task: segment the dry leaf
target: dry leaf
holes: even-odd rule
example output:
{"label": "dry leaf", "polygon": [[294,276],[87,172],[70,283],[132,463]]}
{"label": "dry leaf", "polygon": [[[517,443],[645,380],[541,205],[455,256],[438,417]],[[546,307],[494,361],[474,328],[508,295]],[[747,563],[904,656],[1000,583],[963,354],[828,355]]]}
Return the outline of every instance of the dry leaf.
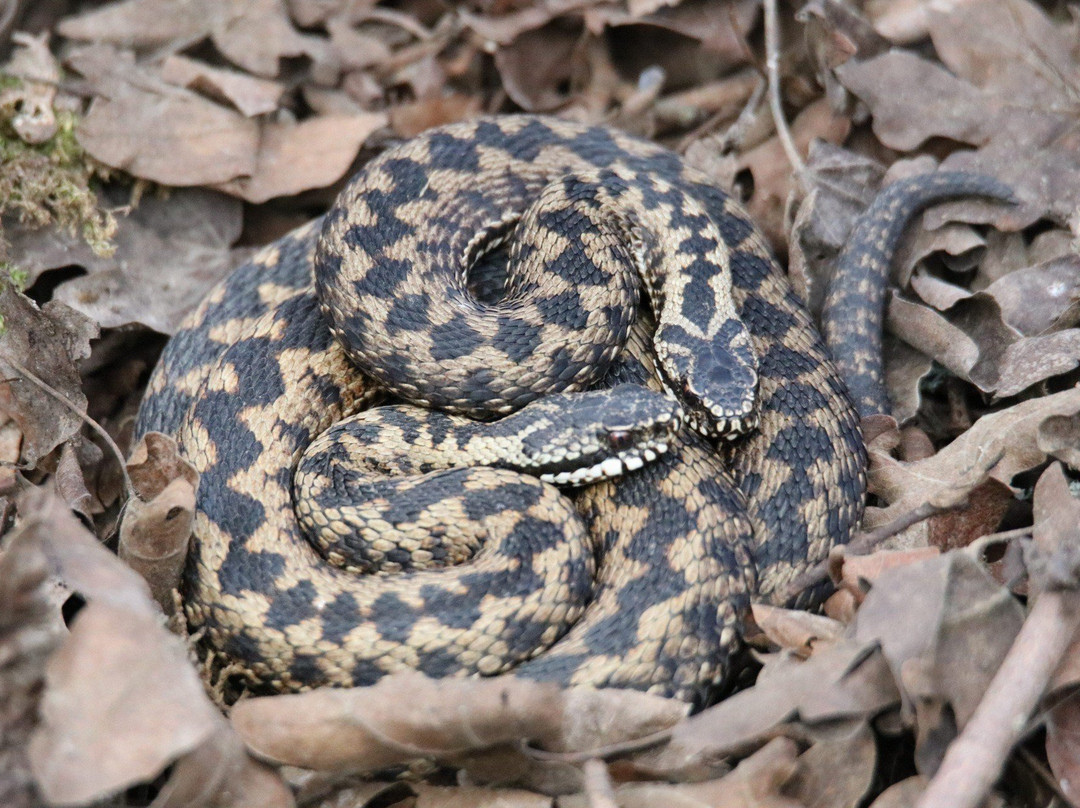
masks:
{"label": "dry leaf", "polygon": [[1003,319],[1023,335],[1033,336],[1070,327],[1080,320],[1080,257],[1074,254],[1056,257],[1036,265],[1014,271],[993,282],[985,291],[998,302]]}
{"label": "dry leaf", "polygon": [[303,694],[251,699],[235,705],[232,714],[233,724],[252,752],[264,760],[322,770],[372,771],[418,758],[455,759],[496,746],[530,740],[547,747],[565,750],[607,745],[654,732],[679,720],[688,708],[682,703],[630,691],[560,690],[557,686],[504,676],[491,679],[432,680],[418,673],[388,675],[371,687],[339,690],[325,689]]}
{"label": "dry leaf", "polygon": [[16,46],[11,58],[3,68],[4,75],[19,79],[17,83],[0,88],[0,110],[14,110],[8,122],[19,138],[28,144],[43,144],[56,134],[58,126],[53,106],[60,78],[60,67],[48,46],[48,35],[44,33],[37,37],[17,31],[12,34],[12,41]]}
{"label": "dry leaf", "polygon": [[[61,443],[75,435],[83,423],[72,407],[85,414],[87,403],[82,391],[80,375],[75,363],[90,356],[90,340],[98,335],[97,325],[62,303],[51,301],[39,309],[33,301],[16,291],[9,282],[0,285],[0,317],[3,321],[0,342],[0,409],[17,424],[22,435],[22,462],[30,468]],[[16,362],[71,402],[69,407],[23,376],[10,362]]]}
{"label": "dry leaf", "polygon": [[147,580],[153,597],[166,614],[173,614],[175,604],[173,593],[179,586],[194,522],[198,472],[180,456],[175,440],[159,433],[152,432],[143,436],[134,449],[127,466],[137,497],[129,498],[123,514],[119,533],[118,556]]}
{"label": "dry leaf", "polygon": [[389,111],[390,127],[402,138],[413,137],[426,129],[466,119],[480,113],[483,108],[476,97],[458,93],[453,93],[443,96],[426,98],[392,107]]}
{"label": "dry leaf", "polygon": [[977,150],[957,150],[941,164],[944,170],[964,170],[993,175],[1012,187],[1026,204],[1011,216],[1014,226],[1025,226],[1047,213],[1061,223],[1067,222],[1079,203],[1080,172],[1075,141],[1071,136],[1073,96],[1069,88],[1076,85],[1080,71],[1072,54],[1073,37],[1067,27],[1051,21],[1041,9],[1026,0],[975,0],[930,13],[927,20],[932,40],[946,68],[905,51],[895,50],[863,62],[849,61],[836,70],[842,83],[866,101],[873,116],[874,131],[883,144],[902,150],[914,149],[928,139],[939,136],[980,146]]}
{"label": "dry leaf", "polygon": [[1037,443],[1039,450],[1064,462],[1075,470],[1080,470],[1080,413],[1069,416],[1052,416],[1044,421],[1039,427],[1037,437]]}
{"label": "dry leaf", "polygon": [[179,189],[166,196],[156,194],[145,197],[135,209],[119,219],[116,254],[108,258],[97,256],[80,240],[63,230],[13,228],[11,257],[28,272],[31,281],[51,269],[81,266],[89,273],[57,284],[54,296],[109,329],[139,323],[166,335],[174,332],[181,320],[237,262],[229,247],[241,234],[242,206],[239,201],[206,189]]}
{"label": "dry leaf", "polygon": [[[793,179],[779,137],[775,137],[743,154],[739,162],[739,170],[748,170],[752,176],[754,192],[746,205],[753,219],[763,230],[773,248],[781,252],[786,249],[787,239],[784,212]],[[805,155],[812,140],[819,139],[836,144],[841,143],[848,135],[851,125],[850,119],[834,112],[826,100],[820,99],[803,109],[791,124],[792,135],[799,152]]]}
{"label": "dry leaf", "polygon": [[772,643],[783,649],[791,651],[803,657],[808,657],[819,643],[827,643],[840,640],[844,632],[844,625],[827,617],[800,610],[785,609],[755,602],[752,606],[753,619],[756,625]]}
{"label": "dry leaf", "polygon": [[892,50],[862,61],[851,60],[838,67],[836,71],[843,85],[869,105],[872,111],[874,134],[887,146],[902,151],[914,150],[932,137],[940,136],[975,145],[985,143],[990,137],[990,117],[986,108],[987,100],[979,89],[949,73],[946,69],[935,63],[904,50]]}
{"label": "dry leaf", "polygon": [[177,638],[169,636],[153,617],[94,600],[81,610],[64,645],[48,663],[46,689],[41,706],[41,724],[30,743],[30,757],[36,779],[47,800],[64,803],[89,802],[154,778],[170,763],[207,740],[215,730],[218,717],[204,695],[197,674],[187,663],[186,650]]}
{"label": "dry leaf", "polygon": [[864,598],[864,594],[883,572],[938,556],[941,552],[937,547],[928,546],[911,549],[895,550],[882,550],[866,555],[850,555],[844,552],[839,553],[839,562],[834,566],[830,563],[830,571],[836,583],[841,585],[841,594],[846,591],[855,594],[859,604]]}
{"label": "dry leaf", "polygon": [[789,273],[796,290],[815,316],[819,317],[826,290],[836,259],[845,245],[857,218],[871,204],[884,176],[884,167],[869,158],[824,141],[816,140],[810,143],[807,168],[819,180],[800,204],[791,230],[789,250]]}
{"label": "dry leaf", "polygon": [[927,785],[929,778],[921,775],[916,775],[905,779],[892,785],[876,798],[870,808],[915,808],[917,802]]}
{"label": "dry leaf", "polygon": [[67,38],[141,48],[153,48],[170,43],[195,41],[208,35],[224,56],[239,66],[262,76],[277,76],[280,57],[318,54],[317,47],[310,38],[302,36],[292,26],[282,0],[189,0],[181,5],[168,0],[127,0],[65,19],[58,25],[58,31]]}
{"label": "dry leaf", "polygon": [[523,33],[506,46],[501,47],[495,52],[494,61],[507,93],[524,110],[532,112],[551,111],[566,103],[571,92],[581,87],[586,67],[581,25],[557,20],[545,26]]}
{"label": "dry leaf", "polygon": [[259,123],[190,91],[169,85],[146,69],[136,67],[131,55],[101,45],[79,49],[68,55],[68,64],[88,79],[97,95],[77,131],[79,143],[95,158],[112,167],[123,169],[134,175],[168,185],[181,186],[213,184],[252,174],[256,168],[256,155],[260,142]]}
{"label": "dry leaf", "polygon": [[172,54],[162,64],[162,78],[167,82],[203,93],[217,100],[229,103],[246,116],[251,117],[271,112],[277,108],[285,87],[276,82],[258,78],[235,71],[211,66],[183,56]]}
{"label": "dry leaf", "polygon": [[879,576],[856,615],[854,634],[862,642],[878,641],[904,693],[907,712],[913,711],[918,734],[916,760],[923,773],[935,771],[946,746],[968,721],[1024,621],[1023,610],[1007,589],[996,583],[982,565],[969,554],[959,551],[885,571]]}
{"label": "dry leaf", "polygon": [[[201,795],[196,804],[289,806],[292,798],[276,778],[249,759],[224,720],[207,699],[197,672],[189,665],[185,643],[162,628],[160,614],[142,579],[98,543],[56,498],[43,489],[34,489],[21,504],[27,515],[28,532],[56,568],[60,580],[88,602],[75,616],[70,634],[48,662],[39,723],[29,742],[29,759],[36,782],[46,800],[58,803],[84,803],[110,796],[136,783],[153,781],[169,764],[176,764],[163,790]],[[241,794],[230,794],[232,788],[252,783],[250,794],[266,798],[264,803],[245,803]]]}
{"label": "dry leaf", "polygon": [[463,785],[455,787],[441,787],[418,784],[412,787],[416,795],[415,808],[552,808],[553,802],[552,798],[529,791],[503,788],[494,789]]}
{"label": "dry leaf", "polygon": [[102,511],[101,502],[95,501],[88,489],[73,443],[69,441],[64,444],[54,475],[53,480],[56,491],[72,511],[80,515],[87,524],[92,523],[92,513]]}
{"label": "dry leaf", "polygon": [[[1040,477],[1035,487],[1033,509],[1033,551],[1025,554],[1034,590],[1042,592],[1075,585],[1076,568],[1080,546],[1080,499],[1074,496],[1060,463],[1053,463]],[[1065,794],[1071,798],[1076,797],[1080,773],[1080,705],[1075,697],[1080,663],[1080,645],[1075,637],[1047,688],[1046,751],[1052,769]]]}
{"label": "dry leaf", "polygon": [[825,730],[809,749],[799,757],[797,770],[793,778],[785,787],[784,792],[796,798],[799,805],[809,808],[856,808],[873,785],[877,758],[874,735],[866,721],[861,720],[843,723]]}
{"label": "dry leaf", "polygon": [[339,180],[349,168],[367,137],[387,124],[387,117],[382,113],[368,113],[359,115],[327,115],[292,124],[264,123],[261,128],[259,149],[255,166],[245,176],[217,185],[219,189],[238,196],[250,202],[260,203],[275,197],[291,195],[307,189],[325,187]]}
{"label": "dry leaf", "polygon": [[66,632],[61,618],[50,597],[51,586],[47,579],[51,566],[45,549],[36,538],[44,526],[41,513],[30,503],[24,503],[20,525],[5,537],[4,548],[0,553],[0,702],[5,706],[0,713],[0,804],[14,808],[35,808],[41,802],[34,784],[27,757],[27,743],[36,723],[46,661]]}

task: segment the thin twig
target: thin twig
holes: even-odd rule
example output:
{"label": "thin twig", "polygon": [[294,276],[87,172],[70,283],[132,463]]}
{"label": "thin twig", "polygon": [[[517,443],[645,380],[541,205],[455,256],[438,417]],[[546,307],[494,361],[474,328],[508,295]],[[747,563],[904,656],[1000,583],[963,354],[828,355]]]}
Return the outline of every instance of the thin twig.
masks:
{"label": "thin twig", "polygon": [[764,0],[765,27],[766,69],[768,84],[770,107],[778,135],[788,160],[791,165],[797,182],[806,191],[804,178],[805,165],[797,149],[783,113],[781,95],[779,73],[779,26],[776,0]]}
{"label": "thin twig", "polygon": [[1019,633],[971,718],[961,733],[948,747],[939,769],[916,804],[916,808],[976,808],[992,788],[1010,751],[1023,734],[1026,724],[1080,624],[1080,591],[1060,589],[1044,591],[1035,602]]}
{"label": "thin twig", "polygon": [[116,458],[123,478],[126,496],[130,498],[135,494],[126,466],[122,452],[104,428],[96,421],[83,412],[69,399],[65,395],[48,384],[27,368],[11,358],[4,358],[3,362],[15,369],[20,375],[66,407],[101,437]]}

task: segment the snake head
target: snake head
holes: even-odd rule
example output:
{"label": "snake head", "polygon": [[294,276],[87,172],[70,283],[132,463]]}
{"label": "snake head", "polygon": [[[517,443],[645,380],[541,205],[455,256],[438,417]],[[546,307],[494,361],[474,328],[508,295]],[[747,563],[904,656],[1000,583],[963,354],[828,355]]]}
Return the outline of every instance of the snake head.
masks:
{"label": "snake head", "polygon": [[518,412],[495,423],[508,451],[498,465],[538,476],[545,481],[560,485],[583,485],[636,470],[667,451],[683,422],[683,411],[670,396],[650,391],[641,386],[626,384],[607,390],[551,395],[530,404]]}
{"label": "snake head", "polygon": [[712,338],[706,339],[690,334],[682,328],[659,326],[655,339],[661,380],[666,388],[685,408],[687,425],[706,437],[732,439],[757,426],[756,408],[758,380],[757,361],[748,332],[740,320],[733,318],[726,321]]}

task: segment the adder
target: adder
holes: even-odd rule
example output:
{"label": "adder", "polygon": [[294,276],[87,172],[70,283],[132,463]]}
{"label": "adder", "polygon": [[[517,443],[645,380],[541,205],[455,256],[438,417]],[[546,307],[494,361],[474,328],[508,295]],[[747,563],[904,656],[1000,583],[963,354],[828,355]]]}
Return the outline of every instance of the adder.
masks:
{"label": "adder", "polygon": [[[385,153],[362,169],[327,215],[274,243],[216,287],[173,337],[152,377],[135,430],[172,433],[201,475],[194,538],[182,592],[189,623],[255,687],[277,690],[370,683],[388,672],[412,667],[436,676],[506,672],[569,684],[628,686],[686,699],[723,675],[750,597],[768,599],[849,536],[861,517],[866,461],[855,410],[814,326],[753,223],[735,201],[661,146],[610,129],[535,116],[505,116],[437,128]],[[1006,198],[1008,190],[986,178],[942,173],[893,186],[852,238],[833,302],[862,307],[840,336],[849,359],[871,350],[886,262],[907,217],[935,200],[966,194]],[[510,238],[510,274],[474,272]],[[551,483],[575,485],[610,477],[578,495],[581,518]],[[487,283],[489,301],[469,292]]]}

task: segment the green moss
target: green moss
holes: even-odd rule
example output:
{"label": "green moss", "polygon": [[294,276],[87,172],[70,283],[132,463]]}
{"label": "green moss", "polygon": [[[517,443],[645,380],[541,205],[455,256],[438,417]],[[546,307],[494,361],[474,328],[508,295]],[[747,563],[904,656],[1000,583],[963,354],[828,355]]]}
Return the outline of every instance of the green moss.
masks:
{"label": "green moss", "polygon": [[[24,223],[40,226],[55,224],[83,237],[95,252],[101,255],[110,255],[115,248],[111,242],[117,224],[111,213],[101,208],[92,187],[94,179],[108,175],[108,170],[84,152],[75,135],[78,115],[66,110],[55,110],[58,131],[48,140],[39,144],[25,143],[16,132],[11,122],[19,110],[19,94],[7,93],[8,103],[0,103],[0,215],[15,215]],[[21,84],[18,78],[0,73],[0,89],[18,88]],[[0,260],[4,255],[7,246],[0,233]]]}

